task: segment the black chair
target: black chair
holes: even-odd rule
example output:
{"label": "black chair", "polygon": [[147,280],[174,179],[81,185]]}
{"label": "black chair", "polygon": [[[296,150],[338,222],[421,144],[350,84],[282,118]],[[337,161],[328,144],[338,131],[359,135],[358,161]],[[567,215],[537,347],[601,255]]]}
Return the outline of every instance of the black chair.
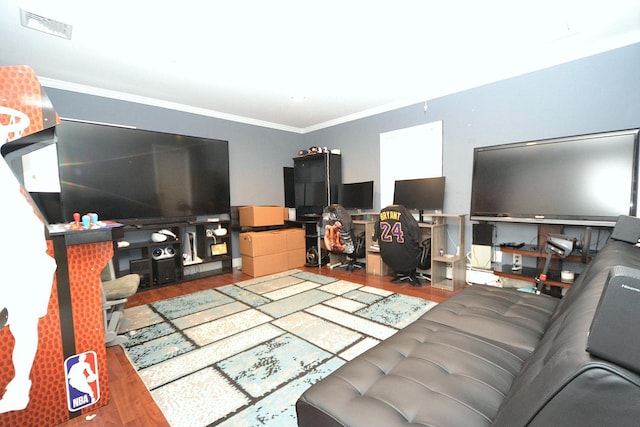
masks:
{"label": "black chair", "polygon": [[[329,269],[346,268],[349,272],[357,268],[363,268],[362,263],[357,262],[358,254],[358,248],[364,249],[364,243],[359,239],[354,238],[352,218],[346,209],[338,204],[333,204],[324,208],[321,220],[321,226],[324,231],[324,245],[329,254]],[[338,263],[332,263],[331,254],[340,256],[345,258]],[[363,250],[360,250],[362,258]]]}
{"label": "black chair", "polygon": [[418,268],[426,269],[430,262],[430,239],[422,240],[420,229],[417,221],[409,210],[402,205],[391,205],[382,209],[374,226],[374,238],[378,243],[382,260],[397,274],[392,281],[394,283],[407,281],[414,286],[420,286],[422,282],[428,281],[429,277],[417,272]]}

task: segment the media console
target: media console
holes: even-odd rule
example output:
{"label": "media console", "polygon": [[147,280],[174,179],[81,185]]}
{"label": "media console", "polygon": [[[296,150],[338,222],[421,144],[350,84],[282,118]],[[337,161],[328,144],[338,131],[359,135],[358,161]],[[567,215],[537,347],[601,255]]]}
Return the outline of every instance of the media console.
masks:
{"label": "media console", "polygon": [[[117,230],[113,235],[114,254],[113,261],[117,278],[132,272],[141,276],[140,290],[183,282],[189,280],[225,273],[232,272],[232,243],[229,219],[217,219],[213,221],[188,221],[157,224],[128,225]],[[163,241],[156,241],[151,237],[160,230],[167,230],[174,234],[176,238],[168,237]]]}

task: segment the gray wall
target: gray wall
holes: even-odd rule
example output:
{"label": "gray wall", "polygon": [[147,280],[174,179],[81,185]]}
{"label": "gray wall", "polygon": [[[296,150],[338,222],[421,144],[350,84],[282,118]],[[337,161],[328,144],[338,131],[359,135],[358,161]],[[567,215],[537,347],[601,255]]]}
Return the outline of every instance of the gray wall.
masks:
{"label": "gray wall", "polygon": [[[445,213],[469,213],[470,202],[473,147],[596,132],[640,127],[640,43],[584,59],[436,99],[428,100],[428,111],[424,112],[423,103],[321,130],[304,136],[305,146],[341,147],[343,155],[343,181],[348,182],[369,179],[376,179],[376,192],[379,192],[379,133],[439,120],[443,120],[443,167],[446,178]],[[529,241],[535,238],[537,230],[534,226],[499,224],[498,229],[498,241]],[[466,234],[466,249],[470,249],[471,229],[469,224]],[[454,234],[450,240],[458,240]]]}
{"label": "gray wall", "polygon": [[[352,182],[372,179],[376,181],[375,190],[379,197],[379,133],[436,121],[443,120],[444,136],[443,158],[444,174],[447,178],[445,212],[464,213],[469,212],[473,147],[628,128],[640,127],[640,43],[584,59],[436,99],[429,100],[426,114],[421,103],[302,135],[142,105],[51,89],[46,89],[57,111],[63,117],[130,125],[140,128],[228,140],[230,149],[231,191],[231,205],[254,204],[283,204],[282,166],[292,166],[292,159],[299,149],[317,146],[341,149],[343,161],[343,182]],[[498,241],[531,240],[536,233],[531,227],[504,224],[498,227]],[[466,235],[467,251],[470,246],[471,228],[468,224]],[[454,233],[450,240],[458,240]]]}

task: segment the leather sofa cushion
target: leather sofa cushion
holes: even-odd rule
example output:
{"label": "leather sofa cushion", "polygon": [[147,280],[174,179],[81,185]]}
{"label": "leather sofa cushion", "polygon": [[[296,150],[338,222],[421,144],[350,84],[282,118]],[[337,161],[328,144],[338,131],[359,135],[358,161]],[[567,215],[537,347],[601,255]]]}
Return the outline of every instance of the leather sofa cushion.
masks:
{"label": "leather sofa cushion", "polygon": [[519,350],[522,357],[527,357],[533,352],[549,325],[549,320],[560,300],[551,297],[536,295],[518,291],[512,288],[500,288],[477,285],[467,289],[449,298],[446,302],[435,307],[427,313],[428,319],[462,330],[466,333],[504,343]]}
{"label": "leather sofa cushion", "polygon": [[387,427],[415,425],[490,425],[524,361],[509,345],[472,335],[451,327],[427,320],[423,317],[344,366],[309,389],[297,403],[298,421],[300,426],[341,426],[360,427],[383,426]]}
{"label": "leather sofa cushion", "polygon": [[543,297],[508,289],[480,286],[475,286],[455,295],[432,309],[414,323],[353,360],[309,389],[297,402],[298,422],[300,426],[345,426],[356,427],[425,425],[490,425],[524,363],[534,350],[544,333],[558,300],[550,297]]}
{"label": "leather sofa cushion", "polygon": [[[611,242],[603,249],[579,278],[588,279],[588,283],[576,283],[576,289],[572,287],[537,349],[524,366],[503,404],[495,421],[495,425],[512,426],[514,418],[520,420],[522,424],[567,426],[580,425],[598,425],[635,426],[639,425],[638,415],[640,411],[640,375],[610,362],[591,355],[586,350],[589,330],[610,269],[615,265],[623,265],[640,269],[640,248],[620,242]],[[624,337],[628,332],[622,324],[619,333]]]}

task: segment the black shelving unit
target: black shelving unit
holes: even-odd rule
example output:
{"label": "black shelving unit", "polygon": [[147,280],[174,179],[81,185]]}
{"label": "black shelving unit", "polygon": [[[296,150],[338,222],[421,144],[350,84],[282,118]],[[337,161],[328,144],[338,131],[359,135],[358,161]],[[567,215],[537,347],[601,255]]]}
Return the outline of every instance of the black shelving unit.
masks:
{"label": "black shelving unit", "polygon": [[[232,271],[232,240],[229,220],[180,222],[166,224],[149,224],[121,227],[114,235],[114,269],[117,277],[132,273],[140,274],[141,279],[140,290],[173,284]],[[167,229],[178,237],[160,242],[152,242],[151,235],[161,229]],[[183,255],[192,253],[186,247],[191,243],[184,237],[190,232],[195,238],[196,259],[188,259]],[[215,235],[218,228],[227,230],[226,235]]]}
{"label": "black shelving unit", "polygon": [[340,187],[342,183],[342,170],[341,155],[328,153],[317,153],[312,155],[301,156],[294,158],[294,177],[296,220],[304,225],[305,231],[307,266],[319,266],[325,262],[326,254],[319,243],[317,225],[324,208],[331,204],[338,203]]}
{"label": "black shelving unit", "polygon": [[338,203],[339,190],[342,183],[342,174],[341,155],[328,153],[318,153],[294,158],[294,175],[295,203],[297,219],[301,220],[305,215],[320,215],[324,207],[334,203]]}

